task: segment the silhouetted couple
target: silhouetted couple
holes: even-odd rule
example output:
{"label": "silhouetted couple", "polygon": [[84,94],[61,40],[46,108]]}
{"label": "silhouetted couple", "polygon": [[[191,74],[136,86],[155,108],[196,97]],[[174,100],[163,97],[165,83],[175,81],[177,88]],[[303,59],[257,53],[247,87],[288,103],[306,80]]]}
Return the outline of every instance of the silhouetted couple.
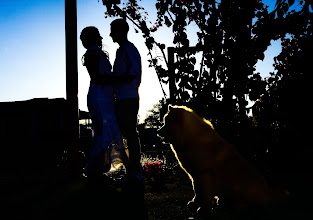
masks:
{"label": "silhouetted couple", "polygon": [[[89,179],[97,181],[105,173],[124,164],[127,171],[127,180],[142,182],[142,168],[140,162],[140,144],[136,127],[137,123],[137,117],[139,106],[139,97],[138,90],[141,80],[141,60],[139,52],[133,44],[129,42],[127,36],[129,27],[126,21],[122,19],[116,19],[111,24],[111,31],[110,35],[113,41],[119,44],[113,69],[108,59],[107,53],[102,50],[102,38],[97,28],[91,26],[83,29],[80,36],[83,45],[87,50],[82,59],[83,64],[87,69],[91,80],[87,100],[88,107],[92,121],[93,126],[92,143],[92,149],[86,170],[86,174]],[[129,154],[127,157],[125,149],[127,146]]]}

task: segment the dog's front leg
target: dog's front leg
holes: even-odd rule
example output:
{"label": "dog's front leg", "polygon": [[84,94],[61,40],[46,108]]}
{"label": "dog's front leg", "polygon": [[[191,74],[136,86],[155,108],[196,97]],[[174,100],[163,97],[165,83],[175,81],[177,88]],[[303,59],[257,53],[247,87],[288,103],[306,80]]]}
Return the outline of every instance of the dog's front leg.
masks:
{"label": "dog's front leg", "polygon": [[197,179],[196,177],[191,179],[192,181],[193,188],[194,194],[194,196],[192,200],[188,202],[187,207],[188,205],[189,210],[194,214],[196,214],[201,205],[201,199],[200,195],[197,195],[198,190],[199,182],[198,177]]}
{"label": "dog's front leg", "polygon": [[214,176],[213,176],[209,174],[203,174],[198,177],[194,178],[194,188],[195,196],[193,200],[189,203],[189,207],[197,208],[197,210],[198,214],[204,217],[207,216],[211,215],[213,211],[214,197],[215,195],[216,197],[216,188],[215,183]]}

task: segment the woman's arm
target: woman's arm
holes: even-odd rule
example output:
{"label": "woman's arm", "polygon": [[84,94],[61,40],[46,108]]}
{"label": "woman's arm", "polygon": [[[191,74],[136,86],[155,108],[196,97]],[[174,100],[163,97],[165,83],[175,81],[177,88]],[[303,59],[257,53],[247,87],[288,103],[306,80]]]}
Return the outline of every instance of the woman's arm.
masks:
{"label": "woman's arm", "polygon": [[97,76],[96,74],[92,80],[95,84],[101,84],[105,85],[108,84],[120,84],[129,83],[133,80],[134,80],[136,76],[135,75],[125,74],[118,76],[113,76],[106,74],[100,75],[98,74]]}
{"label": "woman's arm", "polygon": [[98,74],[95,74],[91,80],[92,80],[92,82],[98,85],[100,84],[104,85],[109,84],[122,84],[131,82],[137,76],[126,74],[124,74],[120,76],[113,76],[106,74],[102,75]]}
{"label": "woman's arm", "polygon": [[84,65],[85,65],[90,76],[92,82],[98,84],[97,82],[99,81],[99,66],[100,56],[98,52],[94,50],[90,50],[86,52],[84,59]]}

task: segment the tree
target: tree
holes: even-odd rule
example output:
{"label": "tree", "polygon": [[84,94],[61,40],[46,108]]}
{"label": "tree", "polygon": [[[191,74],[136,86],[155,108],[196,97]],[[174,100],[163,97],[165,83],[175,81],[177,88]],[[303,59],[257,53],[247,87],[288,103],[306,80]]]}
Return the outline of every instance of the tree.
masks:
{"label": "tree", "polygon": [[144,120],[143,125],[146,128],[154,128],[158,129],[162,127],[163,126],[163,122],[162,120],[167,110],[166,101],[167,100],[163,98],[149,110],[147,114],[147,118]]}
{"label": "tree", "polygon": [[[313,15],[312,11],[313,1],[300,1],[300,4],[295,8],[294,1],[277,1],[277,8],[283,8],[284,12],[277,13],[277,20],[281,20],[281,26],[276,28],[281,32],[282,52],[274,58],[275,62],[274,64],[275,70],[267,80],[267,88],[265,92],[253,107],[253,112],[255,127],[265,132],[262,139],[269,139],[265,144],[270,158],[269,162],[274,178],[276,175],[280,179],[287,182],[289,178],[298,179],[298,170],[312,174],[309,166],[311,158],[306,155],[311,155],[312,149],[311,138],[311,131],[310,127],[313,122],[309,106],[311,97],[312,77],[311,68],[313,45],[313,27],[312,25]],[[285,172],[286,177],[279,175]],[[303,186],[292,186],[296,188],[300,188]],[[310,181],[306,179],[304,182]]]}
{"label": "tree", "polygon": [[[157,18],[155,22],[148,21],[148,14],[143,7],[139,6],[139,2],[135,0],[123,1],[123,9],[104,3],[107,7],[106,16],[112,16],[123,15],[130,19],[136,26],[136,32],[141,31],[148,49],[150,58],[150,65],[154,67],[161,83],[168,83],[169,77],[174,77],[176,90],[173,104],[182,104],[187,105],[203,116],[209,119],[219,128],[225,128],[224,135],[230,137],[238,134],[240,128],[248,126],[249,122],[246,108],[248,99],[256,102],[266,91],[266,82],[254,68],[258,60],[263,60],[265,51],[270,44],[270,41],[285,37],[290,28],[287,24],[293,21],[292,17],[286,16],[286,12],[295,1],[277,1],[275,11],[268,12],[268,5],[264,5],[261,0],[224,0],[220,1],[210,0],[156,0]],[[169,64],[165,53],[166,45],[157,42],[152,34],[158,31],[160,26],[171,28],[174,34],[173,42],[177,50],[176,61],[173,67],[173,73],[169,73]],[[189,48],[190,44],[186,30],[187,26],[192,24],[198,27],[198,41],[195,52],[190,52]],[[195,68],[197,51],[202,52],[199,69]],[[303,2],[304,8],[308,8],[312,1]],[[158,53],[154,53],[156,49]]]}
{"label": "tree", "polygon": [[[310,99],[310,89],[312,80],[311,67],[311,60],[313,48],[313,31],[312,22],[313,14],[309,7],[313,5],[313,1],[300,2],[301,6],[296,9],[288,11],[290,5],[285,1],[278,1],[287,13],[278,15],[283,19],[288,22],[288,26],[284,27],[285,31],[290,35],[281,37],[282,43],[282,52],[276,57],[274,66],[276,73],[271,73],[271,77],[267,79],[268,88],[254,108],[254,114],[260,126],[267,127],[275,126],[278,127],[292,127],[303,133],[307,133],[307,126],[312,121],[309,117],[310,113],[308,109],[305,105]],[[295,1],[287,1],[292,3]]]}

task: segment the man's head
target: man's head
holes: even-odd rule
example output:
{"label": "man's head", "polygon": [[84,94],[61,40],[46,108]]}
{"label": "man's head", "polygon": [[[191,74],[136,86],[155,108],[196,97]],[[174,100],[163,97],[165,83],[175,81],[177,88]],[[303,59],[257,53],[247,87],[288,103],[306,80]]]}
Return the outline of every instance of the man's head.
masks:
{"label": "man's head", "polygon": [[119,43],[119,44],[127,40],[127,36],[129,29],[128,23],[123,19],[115,19],[111,24],[111,31],[110,35],[112,38],[113,42]]}

